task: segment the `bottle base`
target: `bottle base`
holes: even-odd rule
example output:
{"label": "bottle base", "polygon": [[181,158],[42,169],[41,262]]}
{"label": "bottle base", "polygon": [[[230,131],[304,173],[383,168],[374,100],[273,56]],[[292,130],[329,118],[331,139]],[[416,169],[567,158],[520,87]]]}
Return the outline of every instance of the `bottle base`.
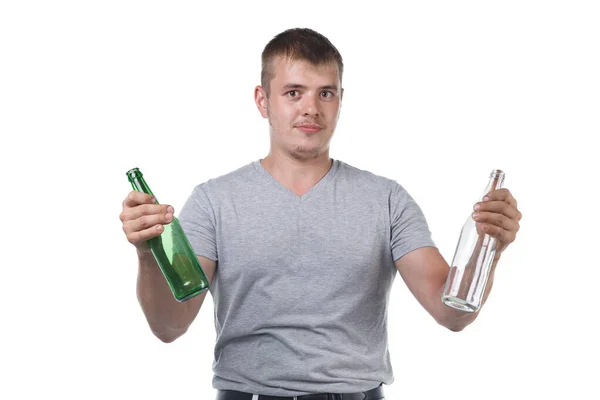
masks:
{"label": "bottle base", "polygon": [[442,301],[445,305],[458,310],[466,312],[476,312],[479,308],[471,304],[470,304],[464,300],[457,298],[449,296],[443,296]]}
{"label": "bottle base", "polygon": [[208,290],[208,287],[204,287],[206,288],[193,292],[189,293],[179,298],[175,296],[175,299],[179,302],[183,302],[197,296],[198,295]]}

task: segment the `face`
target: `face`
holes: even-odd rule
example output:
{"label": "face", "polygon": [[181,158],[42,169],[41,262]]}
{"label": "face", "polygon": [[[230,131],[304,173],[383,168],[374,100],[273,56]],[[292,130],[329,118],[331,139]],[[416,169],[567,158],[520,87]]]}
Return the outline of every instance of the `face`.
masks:
{"label": "face", "polygon": [[265,88],[258,86],[255,91],[255,99],[261,115],[269,120],[271,143],[271,151],[293,157],[298,160],[305,160],[317,158],[323,155],[328,156],[329,144],[335,130],[339,116],[343,91],[339,77],[337,64],[333,63],[317,66],[303,60],[290,60],[279,57],[273,61],[274,78],[270,81],[270,95],[267,99]]}

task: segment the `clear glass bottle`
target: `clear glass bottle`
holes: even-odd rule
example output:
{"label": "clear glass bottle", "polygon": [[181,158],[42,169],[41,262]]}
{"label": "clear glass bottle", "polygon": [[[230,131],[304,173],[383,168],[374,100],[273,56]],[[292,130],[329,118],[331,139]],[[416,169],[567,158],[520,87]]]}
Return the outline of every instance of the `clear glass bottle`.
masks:
{"label": "clear glass bottle", "polygon": [[[496,240],[481,230],[471,214],[462,228],[442,297],[442,302],[448,306],[466,312],[475,312],[479,310],[496,251]],[[493,170],[490,175],[490,180],[479,201],[491,191],[501,188],[503,184],[505,175],[502,170]]]}
{"label": "clear glass bottle", "polygon": [[[182,302],[196,296],[209,288],[209,282],[188,239],[183,230],[177,218],[173,217],[172,223],[164,225],[164,230],[161,235],[148,240],[148,244],[176,300]],[[138,168],[133,168],[126,173],[134,190],[146,193],[154,196]]]}

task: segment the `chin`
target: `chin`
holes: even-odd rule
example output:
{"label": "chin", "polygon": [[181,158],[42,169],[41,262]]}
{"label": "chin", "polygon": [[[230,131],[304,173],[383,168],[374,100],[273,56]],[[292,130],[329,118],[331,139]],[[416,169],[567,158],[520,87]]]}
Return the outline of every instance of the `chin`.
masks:
{"label": "chin", "polygon": [[298,146],[291,153],[293,158],[301,161],[306,160],[316,159],[323,153],[323,149],[319,148],[309,148]]}

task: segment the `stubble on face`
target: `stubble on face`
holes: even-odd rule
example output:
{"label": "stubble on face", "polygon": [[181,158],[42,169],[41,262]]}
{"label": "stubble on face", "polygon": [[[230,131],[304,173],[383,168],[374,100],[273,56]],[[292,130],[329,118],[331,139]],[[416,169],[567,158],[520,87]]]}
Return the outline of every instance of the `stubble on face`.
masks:
{"label": "stubble on face", "polygon": [[[324,148],[318,144],[311,146],[303,146],[297,143],[293,144],[292,148],[288,150],[287,154],[293,159],[300,162],[312,160],[317,159],[325,151],[329,149],[329,144],[330,140],[328,140],[325,148]],[[270,132],[271,142],[277,142],[277,132],[282,132],[281,127],[274,127],[272,121],[270,113],[270,106],[268,106],[267,110],[269,125]],[[317,123],[319,122],[314,120],[309,122]]]}

